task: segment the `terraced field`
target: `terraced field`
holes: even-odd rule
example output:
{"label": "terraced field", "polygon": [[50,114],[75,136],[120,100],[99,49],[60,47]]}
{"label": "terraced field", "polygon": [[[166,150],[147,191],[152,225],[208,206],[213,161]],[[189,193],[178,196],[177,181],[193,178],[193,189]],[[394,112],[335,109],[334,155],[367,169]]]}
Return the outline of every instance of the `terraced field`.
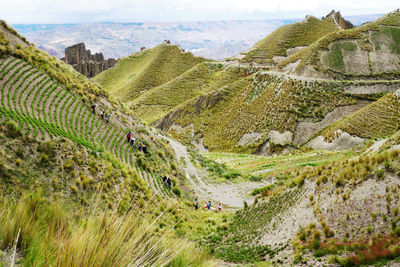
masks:
{"label": "terraced field", "polygon": [[[89,106],[82,101],[79,97],[71,93],[46,74],[24,61],[13,57],[0,58],[0,82],[1,92],[0,119],[2,123],[11,120],[17,122],[24,133],[38,139],[45,140],[60,137],[66,137],[95,151],[103,150],[108,152],[134,168],[138,169],[135,159],[136,146],[132,146],[126,141],[125,137],[127,130],[117,120],[107,123],[92,112]],[[169,189],[162,185],[161,178],[144,171],[138,171],[156,193],[170,197],[174,196]]]}
{"label": "terraced field", "polygon": [[254,175],[269,176],[284,171],[288,171],[308,166],[316,166],[340,159],[352,158],[363,151],[337,151],[333,152],[325,151],[312,151],[310,152],[299,153],[294,155],[285,155],[272,157],[268,156],[264,156],[244,154],[223,153],[213,152],[204,152],[202,155],[219,163],[227,165],[230,168],[241,172],[248,175]]}

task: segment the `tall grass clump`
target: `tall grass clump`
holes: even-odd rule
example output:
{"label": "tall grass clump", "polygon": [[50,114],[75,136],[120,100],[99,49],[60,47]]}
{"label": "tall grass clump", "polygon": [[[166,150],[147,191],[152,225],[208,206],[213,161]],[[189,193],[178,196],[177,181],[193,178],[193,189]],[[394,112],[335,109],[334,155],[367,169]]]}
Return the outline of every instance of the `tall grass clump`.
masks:
{"label": "tall grass clump", "polygon": [[131,208],[128,212],[122,215],[116,211],[103,211],[95,207],[88,210],[97,211],[90,215],[76,211],[72,212],[65,209],[65,204],[57,201],[49,202],[41,197],[39,193],[34,193],[23,197],[18,201],[6,199],[0,196],[0,216],[3,222],[0,226],[0,249],[7,249],[13,247],[19,230],[20,234],[16,248],[23,258],[23,265],[30,266],[163,266],[169,264],[169,266],[184,266],[179,263],[193,264],[192,256],[196,254],[193,258],[199,261],[199,265],[207,258],[203,251],[197,251],[193,244],[185,239],[177,238],[173,231],[175,224],[159,229],[157,225],[161,222],[168,225],[165,221],[167,216],[166,211],[157,217],[150,214],[145,214],[144,209]]}

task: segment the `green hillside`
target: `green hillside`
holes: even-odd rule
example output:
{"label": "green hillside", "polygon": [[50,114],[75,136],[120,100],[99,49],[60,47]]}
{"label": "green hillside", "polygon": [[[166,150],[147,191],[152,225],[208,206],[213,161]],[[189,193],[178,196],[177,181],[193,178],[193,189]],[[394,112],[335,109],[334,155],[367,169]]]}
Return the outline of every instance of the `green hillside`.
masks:
{"label": "green hillside", "polygon": [[[269,139],[268,135],[271,130],[275,130],[281,133],[288,131],[294,133],[298,122],[306,120],[317,121],[322,120],[326,114],[338,106],[352,105],[356,103],[356,97],[346,93],[342,83],[326,82],[310,82],[305,84],[300,81],[264,72],[243,77],[214,91],[192,100],[177,108],[155,124],[175,137],[187,143],[200,142],[212,151],[239,152],[255,152]],[[259,132],[260,138],[251,144],[237,145],[243,135]],[[271,144],[272,151],[283,149],[280,145],[275,146]],[[236,72],[243,73],[240,69],[236,68]],[[290,139],[288,144],[293,143]],[[174,128],[173,125],[180,125]]]}
{"label": "green hillside", "polygon": [[206,60],[203,58],[194,56],[189,52],[185,53],[176,45],[163,44],[151,49],[146,49],[140,52],[131,55],[118,61],[114,67],[97,75],[93,80],[99,84],[114,97],[119,99],[123,102],[127,102],[133,100],[148,90],[163,84],[177,77],[197,64]]}
{"label": "green hillside", "polygon": [[246,55],[243,59],[243,61],[253,61],[259,63],[272,63],[273,56],[288,56],[286,51],[287,49],[302,46],[307,46],[311,44],[327,34],[332,32],[339,31],[332,17],[321,20],[311,16],[309,16],[304,21],[282,26],[257,43]]}
{"label": "green hillside", "polygon": [[398,96],[398,90],[397,92],[388,94],[377,101],[363,108],[340,121],[332,125],[323,131],[322,134],[326,139],[330,140],[334,138],[335,132],[339,129],[353,135],[368,139],[381,138],[394,134],[400,127],[400,100]]}
{"label": "green hillside", "polygon": [[224,69],[222,64],[210,63],[201,63],[190,69],[181,75],[170,81],[162,85],[149,90],[130,103],[130,108],[135,116],[145,123],[150,123],[165,116],[165,115],[176,107],[183,104],[192,99],[216,90],[241,78],[240,74],[232,68]]}
{"label": "green hillside", "polygon": [[[336,31],[331,18],[320,20],[310,17],[303,22],[279,29],[274,35],[279,41],[260,42],[261,58],[256,55],[249,59],[268,64],[274,55],[286,56],[286,49],[306,44],[307,38],[315,38],[314,43],[293,56],[302,60],[297,69],[318,65],[326,76],[318,79],[265,70],[247,63],[229,62],[208,62],[167,43],[120,60],[116,66],[89,80],[64,63],[34,47],[4,22],[0,23],[0,219],[0,266],[223,266],[237,264],[241,266],[390,266],[400,261],[400,153],[400,101],[396,71],[373,72],[378,68],[396,67],[398,11],[376,21],[351,31]],[[323,135],[327,141],[334,141],[338,129],[368,139],[347,150],[337,151],[317,151],[304,144],[317,135]],[[348,73],[351,53],[371,56],[368,74]],[[348,32],[358,37],[327,43],[333,36],[349,36]],[[137,140],[133,146],[125,139],[128,132]],[[109,122],[99,117],[101,110],[111,115]],[[315,48],[319,64],[307,54]],[[163,180],[163,176],[171,177],[169,187]],[[375,55],[381,55],[381,61],[373,61]],[[146,151],[138,148],[139,142],[146,147]],[[305,139],[296,143],[299,134]],[[321,42],[329,44],[321,50]]]}
{"label": "green hillside", "polygon": [[400,77],[398,74],[400,67],[398,63],[400,39],[399,40],[400,26],[400,15],[399,11],[394,11],[373,22],[368,23],[352,29],[330,33],[301,51],[278,63],[278,67],[283,68],[289,64],[300,61],[296,68],[296,73],[303,74],[311,67],[320,72],[331,77],[345,79],[353,79],[357,78],[368,79],[372,78],[377,79],[391,79]]}
{"label": "green hillside", "polygon": [[[192,243],[179,237],[171,228],[184,229],[190,225],[178,224],[189,217],[195,219],[200,217],[193,213],[183,201],[177,201],[186,194],[179,187],[185,180],[183,171],[179,166],[175,155],[167,141],[139,123],[117,103],[109,102],[103,90],[62,62],[44,53],[28,43],[3,21],[0,30],[0,140],[0,215],[5,221],[0,227],[0,265],[15,263],[26,266],[77,266],[111,265],[128,266],[133,264],[154,265],[172,264],[176,261],[182,264],[201,264],[208,261],[206,254]],[[128,130],[136,140],[135,146],[130,146],[125,137]],[[108,123],[99,117],[100,110],[112,115]],[[167,187],[161,179],[165,175],[172,178],[171,188]],[[136,147],[139,142],[147,146],[147,154]],[[91,109],[93,102],[98,104],[95,114]]]}

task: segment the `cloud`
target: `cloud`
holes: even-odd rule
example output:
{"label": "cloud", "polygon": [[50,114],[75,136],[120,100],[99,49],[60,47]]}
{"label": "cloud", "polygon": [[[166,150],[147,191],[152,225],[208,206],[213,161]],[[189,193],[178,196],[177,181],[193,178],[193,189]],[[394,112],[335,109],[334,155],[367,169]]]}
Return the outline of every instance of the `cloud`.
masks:
{"label": "cloud", "polygon": [[114,21],[161,21],[240,19],[261,19],[291,17],[302,17],[308,14],[319,16],[325,15],[332,9],[339,10],[345,15],[351,15],[379,13],[386,13],[399,7],[400,0],[341,0],[329,1],[307,0],[189,0],[112,0],[70,0],[66,1],[54,0],[1,0],[0,11],[1,17],[11,23],[52,23],[83,22]]}

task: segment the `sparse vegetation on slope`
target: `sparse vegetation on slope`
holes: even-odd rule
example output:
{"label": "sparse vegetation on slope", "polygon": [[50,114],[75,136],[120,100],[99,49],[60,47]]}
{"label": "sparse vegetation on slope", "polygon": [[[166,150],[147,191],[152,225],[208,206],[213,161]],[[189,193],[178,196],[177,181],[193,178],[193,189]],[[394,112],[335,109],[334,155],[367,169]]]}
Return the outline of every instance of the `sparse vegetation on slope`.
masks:
{"label": "sparse vegetation on slope", "polygon": [[304,74],[308,72],[310,66],[316,70],[335,78],[356,79],[391,79],[399,77],[399,71],[400,67],[398,63],[400,39],[399,40],[400,26],[400,12],[394,11],[373,22],[367,23],[358,27],[351,29],[333,32],[327,35],[300,51],[278,63],[278,67],[283,68],[289,64],[301,60],[295,69],[298,74]]}
{"label": "sparse vegetation on slope", "polygon": [[386,95],[375,102],[363,108],[344,119],[332,125],[322,132],[322,135],[328,140],[334,139],[337,131],[339,129],[353,135],[368,139],[377,138],[382,138],[393,134],[400,128],[400,100],[397,92]]}
{"label": "sparse vegetation on slope", "polygon": [[258,63],[273,63],[273,56],[281,56],[285,57],[288,56],[286,49],[303,46],[307,46],[329,33],[334,32],[339,30],[334,21],[331,17],[321,20],[311,16],[309,16],[304,21],[282,26],[260,41],[247,53],[243,60],[246,61],[254,61]]}
{"label": "sparse vegetation on slope", "polygon": [[210,63],[202,63],[197,65],[181,75],[170,81],[162,85],[149,90],[130,103],[130,107],[133,111],[134,115],[145,123],[150,123],[165,116],[165,115],[176,107],[182,105],[190,100],[218,89],[241,78],[241,75],[232,68],[224,69],[222,64]]}
{"label": "sparse vegetation on slope", "polygon": [[[244,77],[219,89],[192,100],[177,108],[155,124],[162,129],[168,131],[173,136],[187,143],[196,142],[201,143],[212,151],[218,150],[228,152],[255,152],[264,143],[268,140],[268,135],[271,130],[282,132],[289,131],[294,134],[297,123],[304,120],[313,121],[322,120],[327,113],[333,110],[337,106],[356,104],[356,98],[344,92],[342,83],[304,82],[272,74],[259,72],[254,75]],[[242,136],[250,133],[259,133],[261,137],[252,143],[245,145],[237,145]],[[272,152],[282,150],[282,146],[270,144]],[[289,140],[290,145],[293,140]]]}
{"label": "sparse vegetation on slope", "polygon": [[146,49],[140,52],[133,54],[128,57],[119,60],[117,64],[112,68],[97,75],[93,80],[99,83],[109,93],[123,102],[127,102],[133,100],[146,91],[163,84],[177,77],[197,64],[206,60],[203,58],[194,56],[189,52],[183,53],[179,47],[175,45],[162,44],[152,49]]}

